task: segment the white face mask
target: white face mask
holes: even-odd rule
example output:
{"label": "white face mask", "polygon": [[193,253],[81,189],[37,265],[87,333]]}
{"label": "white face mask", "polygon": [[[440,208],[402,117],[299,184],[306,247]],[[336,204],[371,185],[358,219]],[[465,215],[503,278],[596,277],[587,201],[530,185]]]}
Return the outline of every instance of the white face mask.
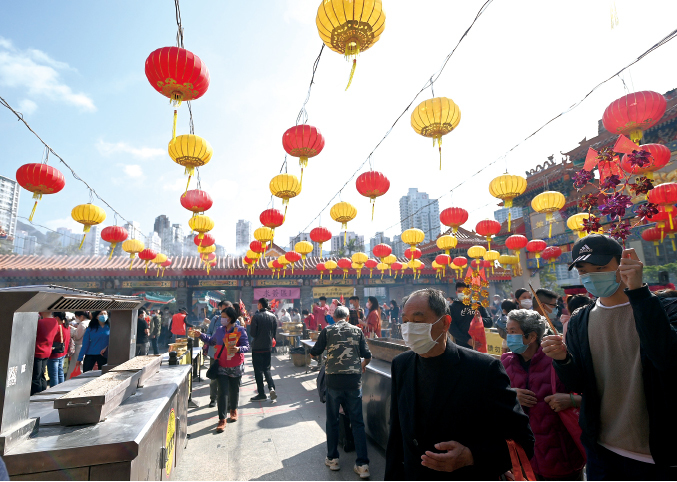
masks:
{"label": "white face mask", "polygon": [[401,325],[402,336],[406,345],[413,351],[418,354],[424,354],[433,349],[440,337],[444,335],[444,332],[436,339],[434,341],[431,334],[432,326],[441,320],[444,315],[432,324],[424,323],[418,323],[408,322]]}
{"label": "white face mask", "polygon": [[466,297],[466,295],[464,293],[460,292],[458,293],[457,294],[457,298],[459,301],[463,301]]}
{"label": "white face mask", "polygon": [[533,307],[533,303],[531,299],[524,299],[520,301],[520,306],[525,309],[530,309]]}
{"label": "white face mask", "polygon": [[228,324],[229,320],[227,317],[222,317],[220,318],[221,324],[222,326],[226,326]]}

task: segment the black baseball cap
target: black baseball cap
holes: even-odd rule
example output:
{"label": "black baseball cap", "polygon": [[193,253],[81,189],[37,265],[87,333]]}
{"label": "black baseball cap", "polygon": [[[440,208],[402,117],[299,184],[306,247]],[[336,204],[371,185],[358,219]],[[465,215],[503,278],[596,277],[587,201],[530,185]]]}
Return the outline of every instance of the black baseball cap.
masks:
{"label": "black baseball cap", "polygon": [[573,261],[569,266],[569,270],[573,269],[578,262],[587,262],[595,265],[602,266],[606,265],[616,256],[620,257],[623,253],[623,249],[619,242],[613,238],[603,235],[595,233],[579,239],[575,243],[572,250],[572,257]]}

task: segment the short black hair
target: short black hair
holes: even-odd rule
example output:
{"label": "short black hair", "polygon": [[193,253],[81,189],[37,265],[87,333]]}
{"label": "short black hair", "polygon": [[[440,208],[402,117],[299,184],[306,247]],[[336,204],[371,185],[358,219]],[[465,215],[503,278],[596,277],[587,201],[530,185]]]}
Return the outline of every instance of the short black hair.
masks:
{"label": "short black hair", "polygon": [[324,296],[320,296],[319,299],[321,301],[325,301],[328,299]]}
{"label": "short black hair", "polygon": [[359,301],[361,299],[357,296],[351,296],[349,299],[349,301],[351,301],[355,300]]}
{"label": "short black hair", "polygon": [[461,281],[457,281],[459,282],[456,282],[455,289],[458,290],[460,288],[466,288],[468,287],[467,284]]}
{"label": "short black hair", "polygon": [[185,307],[181,307],[180,309],[179,307],[179,311],[182,311],[187,313],[187,309]]}
{"label": "short black hair", "polygon": [[558,296],[556,293],[550,290],[542,288],[536,290],[536,294],[539,299],[544,300],[557,300]]}
{"label": "short black hair", "polygon": [[238,314],[232,305],[224,309],[221,313],[226,315],[231,321],[231,322],[235,322],[238,318]]}
{"label": "short black hair", "polygon": [[303,309],[305,310],[302,310],[302,314],[305,315],[309,315],[309,311],[307,309]]}
{"label": "short black hair", "polygon": [[508,299],[504,299],[501,304],[501,309],[504,310],[508,313],[511,311],[518,309],[518,307],[517,303],[513,301]]}
{"label": "short black hair", "polygon": [[78,317],[82,316],[87,319],[90,320],[92,319],[92,316],[90,312],[88,311],[77,311],[75,312],[74,313],[75,317]]}
{"label": "short black hair", "polygon": [[431,288],[425,288],[414,292],[410,295],[402,299],[402,306],[406,305],[409,299],[415,296],[422,295],[427,296],[429,306],[436,316],[442,316],[449,314],[448,303],[443,292],[439,290]]}
{"label": "short black hair", "polygon": [[518,300],[522,294],[523,294],[529,291],[523,288],[521,288],[515,291],[515,300]]}
{"label": "short black hair", "polygon": [[262,297],[262,298],[259,299],[258,302],[264,309],[267,309],[269,307],[269,303],[267,299]]}
{"label": "short black hair", "polygon": [[592,303],[592,299],[585,295],[581,294],[575,294],[577,295],[572,295],[567,298],[567,308],[571,316],[577,309],[586,306],[591,303]]}
{"label": "short black hair", "polygon": [[223,300],[219,302],[217,306],[226,306],[226,302],[227,301]]}
{"label": "short black hair", "polygon": [[396,300],[392,299],[390,303],[395,307],[398,307]]}
{"label": "short black hair", "polygon": [[62,322],[66,320],[66,316],[65,312],[53,312],[52,315],[53,317],[58,318],[62,321]]}

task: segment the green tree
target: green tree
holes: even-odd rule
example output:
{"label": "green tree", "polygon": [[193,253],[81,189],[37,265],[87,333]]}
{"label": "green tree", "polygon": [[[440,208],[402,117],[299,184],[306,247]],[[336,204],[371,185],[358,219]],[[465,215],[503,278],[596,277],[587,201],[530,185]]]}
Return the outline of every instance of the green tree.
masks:
{"label": "green tree", "polygon": [[541,287],[558,293],[561,289],[557,282],[557,279],[555,271],[554,265],[545,265],[540,268],[539,275]]}
{"label": "green tree", "polygon": [[644,280],[648,283],[659,283],[658,277],[660,272],[667,271],[669,275],[671,281],[677,279],[677,262],[673,263],[669,263],[664,265],[644,266],[643,271]]}
{"label": "green tree", "polygon": [[358,252],[363,251],[364,247],[361,243],[360,245],[356,238],[352,238],[348,240],[345,246],[340,247],[337,253],[338,257],[351,257],[354,253]]}

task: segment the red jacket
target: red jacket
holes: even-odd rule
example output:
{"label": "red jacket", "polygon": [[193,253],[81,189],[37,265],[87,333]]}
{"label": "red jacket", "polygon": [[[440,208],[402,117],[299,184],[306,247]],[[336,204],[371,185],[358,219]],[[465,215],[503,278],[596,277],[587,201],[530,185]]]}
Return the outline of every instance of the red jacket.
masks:
{"label": "red jacket", "polygon": [[317,323],[314,315],[310,313],[305,319],[306,325],[308,330],[317,331]]}
{"label": "red jacket", "polygon": [[569,393],[562,382],[557,377],[557,387],[554,391],[551,384],[552,359],[543,353],[540,347],[531,360],[528,373],[522,368],[517,353],[506,353],[502,355],[501,360],[510,379],[512,388],[528,389],[536,394],[537,404],[530,408],[522,407],[524,411],[529,417],[529,422],[535,438],[534,456],[530,461],[535,474],[550,478],[561,477],[572,473],[582,468],[585,462],[574,441],[558,415],[543,398],[556,393]]}
{"label": "red jacket", "polygon": [[186,314],[180,312],[173,315],[171,322],[171,332],[176,335],[186,336],[186,329],[185,320],[187,316]]}
{"label": "red jacket", "polygon": [[328,325],[327,324],[325,317],[328,313],[329,308],[326,304],[323,308],[322,306],[314,305],[313,308],[313,315],[316,323],[317,329],[321,330]]}
{"label": "red jacket", "polygon": [[372,332],[376,333],[377,337],[381,337],[381,321],[379,312],[378,308],[370,311],[367,317],[366,322],[367,326],[363,329],[364,333],[368,336]]}
{"label": "red jacket", "polygon": [[[68,355],[69,344],[71,339],[69,327],[59,324],[61,327],[63,333],[64,353],[54,354],[50,355],[49,359],[57,359]],[[59,342],[61,341],[61,337],[59,333],[59,328],[58,325],[55,331],[54,341]]]}
{"label": "red jacket", "polygon": [[34,357],[40,359],[46,359],[50,357],[52,353],[52,347],[54,339],[57,334],[57,330],[58,322],[56,318],[46,318],[38,320]]}

